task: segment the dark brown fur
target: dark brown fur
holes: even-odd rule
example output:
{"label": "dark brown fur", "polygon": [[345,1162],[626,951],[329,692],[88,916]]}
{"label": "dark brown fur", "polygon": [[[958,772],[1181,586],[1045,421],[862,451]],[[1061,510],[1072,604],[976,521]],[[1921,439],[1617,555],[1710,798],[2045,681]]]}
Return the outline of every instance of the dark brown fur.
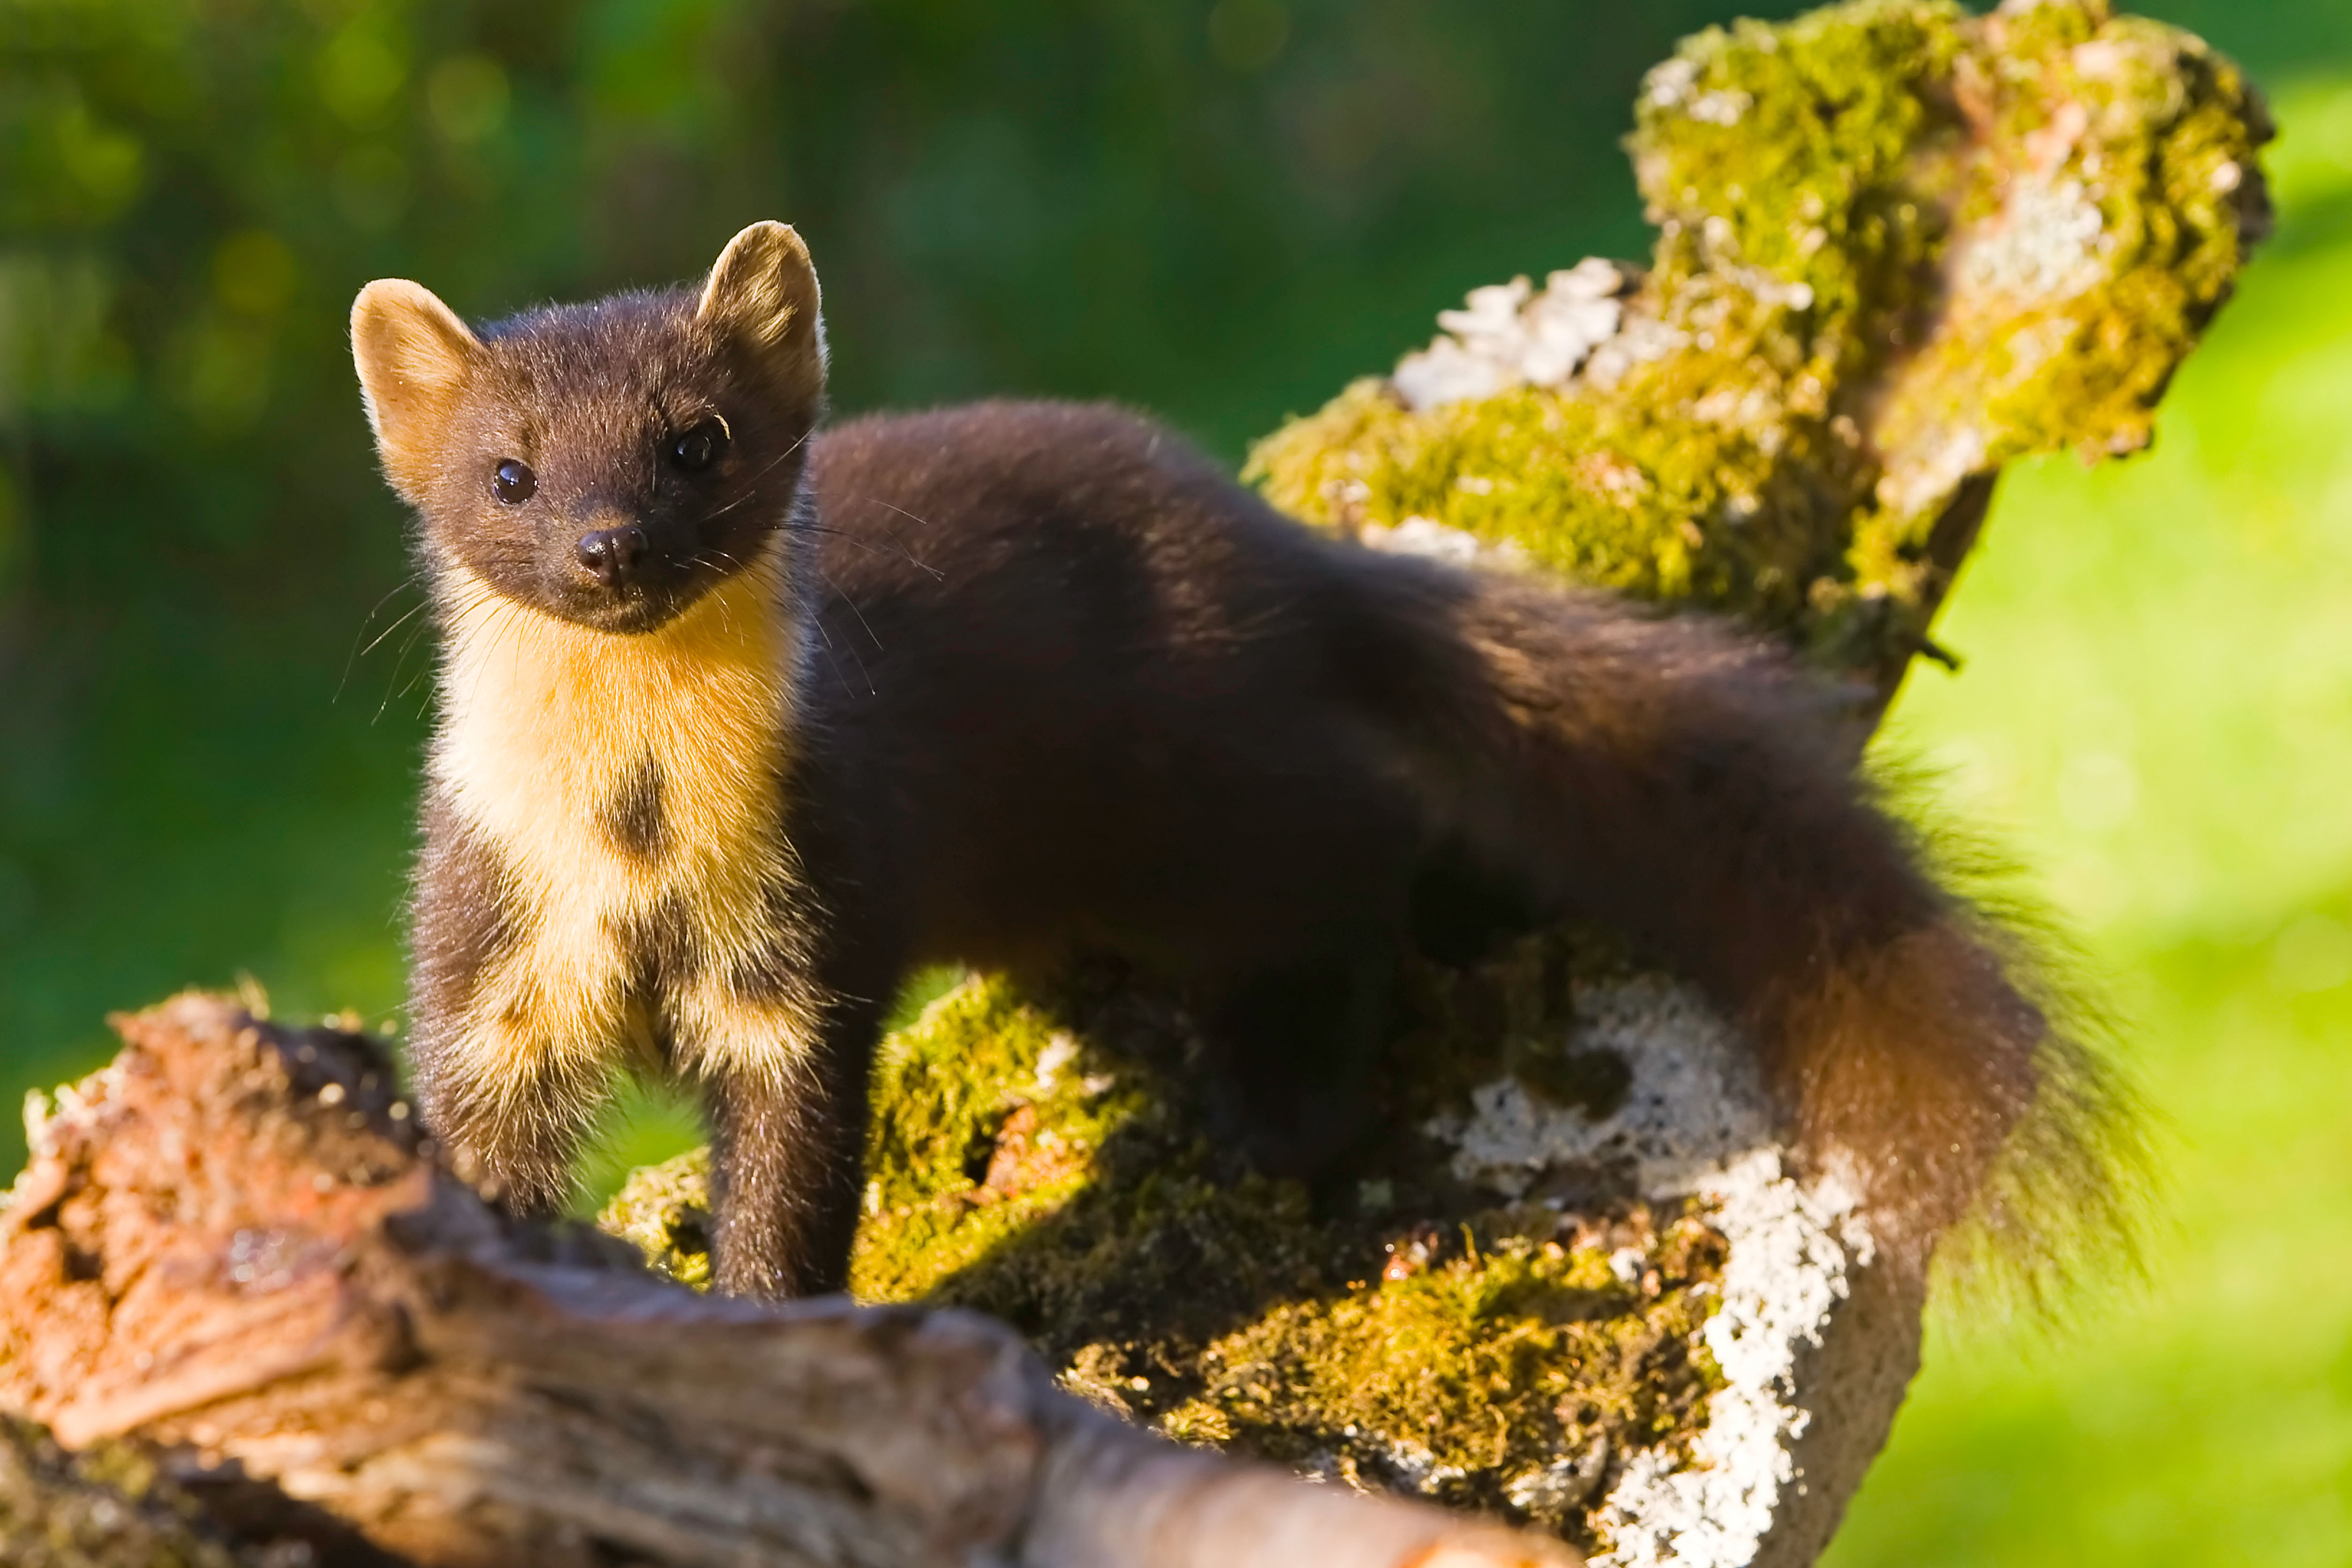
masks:
{"label": "dark brown fur", "polygon": [[[802,446],[819,392],[808,374],[763,367],[694,323],[691,297],[646,296],[522,319],[488,335],[498,379],[458,423],[448,462],[394,475],[426,513],[427,559],[456,559],[520,606],[618,631],[667,613],[768,550],[785,553],[787,583],[822,583],[776,612],[815,617],[817,653],[792,673],[785,829],[796,880],[772,889],[771,939],[726,971],[740,998],[814,997],[815,1041],[778,1040],[776,1072],[711,1077],[719,1285],[765,1294],[840,1288],[857,1213],[867,1072],[884,1005],[911,965],[940,959],[1043,972],[1078,954],[1113,953],[1192,993],[1237,1135],[1269,1169],[1315,1171],[1356,1138],[1401,960],[1465,892],[1490,931],[1569,915],[1607,924],[1698,984],[1745,1027],[1811,1157],[1851,1161],[1897,1255],[1916,1262],[1978,1191],[2003,1140],[2034,1101],[2042,1020],[1856,779],[1823,695],[1773,649],[1696,617],[1667,618],[1595,594],[1360,550],[1289,522],[1164,430],[1110,408],[1011,402],[852,423]],[[429,804],[415,915],[419,1009],[451,1017],[501,931],[496,854]],[[547,1067],[497,1121],[434,1087],[430,1045],[418,1061],[445,1135],[536,1202],[552,1195],[598,1083]],[[565,555],[584,517],[639,517],[685,575],[635,609],[601,604]],[[734,430],[727,467],[705,481],[644,480],[665,433],[709,413]],[[480,498],[488,465],[520,442],[562,503],[509,519]],[[604,833],[652,854],[669,830],[659,778],[632,780],[603,813]],[[652,929],[628,936],[648,988],[691,958]]]}
{"label": "dark brown fur", "polygon": [[898,961],[950,958],[1026,969],[1079,949],[1115,951],[1192,987],[1263,1164],[1312,1169],[1358,1131],[1357,1094],[1433,873],[1467,873],[1502,922],[1573,915],[1612,926],[1696,982],[1746,1026],[1810,1148],[1853,1158],[1883,1217],[1922,1243],[1965,1208],[2007,1130],[2032,1101],[2041,1021],[1856,780],[1822,694],[1776,651],[1697,617],[1662,617],[1601,596],[1356,549],[1285,520],[1164,431],[1105,408],[1005,403],[852,423],[823,434],[814,455],[828,644],[814,702],[808,810],[844,812],[885,849],[860,868],[869,896],[905,920],[861,939],[897,944]]}
{"label": "dark brown fur", "polygon": [[410,950],[412,987],[437,1006],[455,1006],[471,977],[511,950],[517,921],[505,895],[505,874],[493,848],[458,820],[436,792],[428,792],[422,808],[422,851],[416,876],[418,894]]}
{"label": "dark brown fur", "polygon": [[666,779],[657,761],[647,756],[628,774],[601,812],[600,824],[610,842],[636,860],[659,860],[667,846],[663,796]]}

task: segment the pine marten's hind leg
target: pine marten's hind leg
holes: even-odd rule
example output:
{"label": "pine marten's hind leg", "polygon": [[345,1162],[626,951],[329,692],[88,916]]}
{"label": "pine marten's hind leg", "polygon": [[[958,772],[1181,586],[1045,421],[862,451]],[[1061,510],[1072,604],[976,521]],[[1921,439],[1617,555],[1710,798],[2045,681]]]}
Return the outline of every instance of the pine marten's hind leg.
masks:
{"label": "pine marten's hind leg", "polygon": [[1374,1122],[1373,1081],[1395,1015],[1401,943],[1368,938],[1320,942],[1311,950],[1227,980],[1206,996],[1198,1015],[1210,1071],[1210,1113],[1215,1132],[1234,1141],[1260,1170],[1276,1176],[1311,1177],[1325,1173],[1362,1142]]}
{"label": "pine marten's hind leg", "polygon": [[1189,963],[1194,1013],[1203,1040],[1211,1131],[1235,1144],[1265,1175],[1309,1179],[1337,1174],[1365,1153],[1378,1124],[1381,1061],[1399,1019],[1401,967],[1410,945],[1413,874],[1424,837],[1419,805],[1398,788],[1384,757],[1366,754],[1352,727],[1328,735],[1308,729],[1301,746],[1267,747],[1261,775],[1221,801],[1222,811],[1241,830],[1214,851],[1224,858],[1213,880],[1223,905],[1217,946]]}

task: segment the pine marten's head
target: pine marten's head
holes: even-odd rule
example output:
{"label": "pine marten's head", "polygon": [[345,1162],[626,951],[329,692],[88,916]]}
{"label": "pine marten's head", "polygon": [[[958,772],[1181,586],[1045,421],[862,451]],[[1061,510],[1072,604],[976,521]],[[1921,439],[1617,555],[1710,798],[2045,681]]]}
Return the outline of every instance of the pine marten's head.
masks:
{"label": "pine marten's head", "polygon": [[465,573],[507,599],[603,632],[642,632],[663,625],[716,584],[773,551],[799,492],[806,440],[822,410],[825,357],[818,287],[806,249],[792,228],[771,221],[748,227],[730,241],[701,288],[627,295],[583,306],[542,308],[474,332],[429,290],[406,280],[377,280],[360,292],[351,319],[354,357],[383,464],[392,485],[421,515],[427,561],[446,586]]}

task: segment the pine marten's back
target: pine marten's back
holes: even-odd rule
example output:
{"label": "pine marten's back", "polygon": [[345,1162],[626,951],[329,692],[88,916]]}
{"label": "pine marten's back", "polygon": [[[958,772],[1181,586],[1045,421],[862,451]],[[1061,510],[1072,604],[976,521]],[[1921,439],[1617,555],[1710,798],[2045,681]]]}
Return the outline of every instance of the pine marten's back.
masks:
{"label": "pine marten's back", "polygon": [[905,821],[926,949],[985,964],[1040,959],[1085,942],[1205,976],[1255,968],[1358,916],[1382,923],[1398,917],[1403,869],[1423,846],[1423,828],[1394,737],[1384,730],[1347,645],[1360,556],[1281,518],[1161,430],[1108,408],[1016,402],[859,421],[821,436],[811,465],[822,526],[822,630],[809,688],[814,721],[847,768],[873,782],[859,795]]}

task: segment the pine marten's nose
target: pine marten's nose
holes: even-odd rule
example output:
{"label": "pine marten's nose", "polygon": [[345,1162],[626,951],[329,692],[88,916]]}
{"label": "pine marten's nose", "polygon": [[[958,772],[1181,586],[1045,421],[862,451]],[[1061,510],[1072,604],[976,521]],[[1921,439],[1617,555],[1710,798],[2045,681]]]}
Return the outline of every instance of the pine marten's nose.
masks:
{"label": "pine marten's nose", "polygon": [[581,564],[609,587],[618,588],[635,581],[640,578],[649,555],[649,542],[643,528],[635,523],[595,530],[582,536],[575,551]]}

